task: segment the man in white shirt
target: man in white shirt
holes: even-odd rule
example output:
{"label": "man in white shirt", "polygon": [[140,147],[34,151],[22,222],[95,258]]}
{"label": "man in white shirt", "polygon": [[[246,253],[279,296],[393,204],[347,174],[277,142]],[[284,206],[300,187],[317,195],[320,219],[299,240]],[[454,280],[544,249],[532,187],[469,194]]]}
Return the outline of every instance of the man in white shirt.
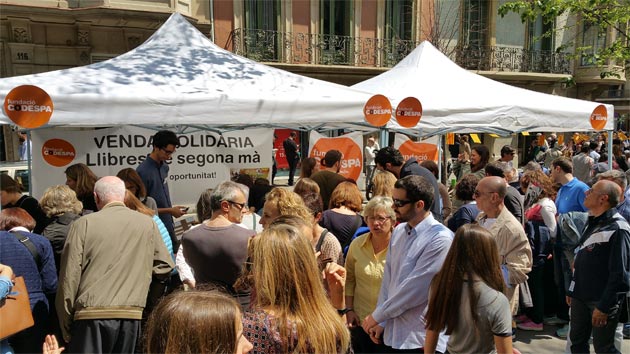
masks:
{"label": "man in white shirt", "polygon": [[[402,352],[412,350],[419,353],[423,350],[426,333],[424,325],[424,313],[428,304],[429,287],[434,276],[441,268],[453,238],[453,233],[434,218],[430,210],[434,196],[433,186],[423,177],[411,175],[397,180],[393,191],[394,211],[400,224],[396,227],[392,234],[377,306],[375,310],[363,320],[362,327],[376,343],[383,336],[384,344],[391,348],[391,352]],[[446,351],[447,336],[441,335],[438,341],[437,351],[442,352]]]}

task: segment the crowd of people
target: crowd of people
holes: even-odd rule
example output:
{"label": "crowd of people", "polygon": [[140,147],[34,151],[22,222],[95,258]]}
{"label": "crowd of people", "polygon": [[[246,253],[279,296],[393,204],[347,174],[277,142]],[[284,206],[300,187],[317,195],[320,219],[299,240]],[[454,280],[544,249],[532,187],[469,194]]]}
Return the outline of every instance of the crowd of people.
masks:
{"label": "crowd of people", "polygon": [[25,277],[35,325],[0,341],[1,353],[115,352],[184,353],[384,353],[512,353],[515,329],[541,331],[544,325],[559,325],[558,335],[567,337],[567,352],[588,353],[590,337],[596,352],[621,353],[622,326],[628,319],[628,294],[630,290],[630,205],[626,174],[629,163],[623,153],[630,145],[617,139],[613,148],[616,164],[594,162],[606,154],[606,146],[597,139],[560,144],[555,136],[532,145],[521,172],[515,168],[516,149],[508,145],[501,148],[501,157],[494,159],[485,145],[471,145],[466,135],[459,137],[452,150],[454,183],[450,188],[439,182],[440,168],[435,162],[406,159],[395,147],[380,148],[371,136],[366,147],[366,184],[369,200],[365,200],[356,182],[339,175],[343,154],[330,149],[320,161],[304,158],[299,178],[293,183],[299,157],[294,134],[283,144],[291,150],[289,187],[273,186],[268,180],[239,175],[201,192],[196,207],[197,224],[178,236],[173,220],[187,212],[184,206],[172,205],[167,182],[169,161],[179,146],[174,132],[158,131],[153,138],[153,149],[141,165],[98,178],[84,163],[66,168],[66,185],[48,187],[40,201],[22,194],[19,183],[7,176],[1,175],[0,297],[8,296],[14,275]]}

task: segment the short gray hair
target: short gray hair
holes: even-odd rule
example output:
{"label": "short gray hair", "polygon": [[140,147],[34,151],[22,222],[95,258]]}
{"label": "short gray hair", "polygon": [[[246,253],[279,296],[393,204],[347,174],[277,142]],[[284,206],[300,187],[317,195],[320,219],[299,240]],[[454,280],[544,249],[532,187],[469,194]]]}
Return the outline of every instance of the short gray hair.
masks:
{"label": "short gray hair", "polygon": [[396,220],[396,216],[394,211],[392,207],[393,206],[393,202],[392,198],[384,196],[375,196],[368,202],[364,209],[364,213],[363,213],[365,217],[373,216],[379,212],[385,212],[392,220],[392,221]]}
{"label": "short gray hair", "polygon": [[622,188],[622,191],[625,191],[627,186],[627,180],[626,175],[624,172],[617,170],[612,169],[614,170],[609,170],[599,174],[597,176],[598,181],[603,179],[612,181],[614,182]]}
{"label": "short gray hair", "polygon": [[246,194],[240,184],[230,181],[225,181],[218,185],[213,191],[210,200],[210,206],[213,211],[220,210],[222,201],[230,201],[236,198],[239,193]]}
{"label": "short gray hair", "polygon": [[119,178],[115,176],[106,176],[99,179],[95,184],[94,191],[98,197],[101,202],[105,204],[115,201],[124,202],[125,194],[126,190],[124,182]]}

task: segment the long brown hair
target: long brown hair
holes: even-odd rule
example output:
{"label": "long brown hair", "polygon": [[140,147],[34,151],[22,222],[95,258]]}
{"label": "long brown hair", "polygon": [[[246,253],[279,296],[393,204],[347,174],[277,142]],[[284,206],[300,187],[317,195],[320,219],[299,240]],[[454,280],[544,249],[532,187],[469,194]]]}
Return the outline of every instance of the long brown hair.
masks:
{"label": "long brown hair", "polygon": [[[254,306],[260,309],[271,310],[278,321],[274,321],[283,340],[284,352],[291,350],[295,352],[332,353],[348,349],[350,342],[350,335],[346,326],[327,298],[311,243],[296,227],[285,225],[271,225],[259,235],[251,239],[249,246],[255,290]],[[292,333],[291,322],[295,325],[297,332],[297,339]]]}
{"label": "long brown hair", "polygon": [[217,291],[181,291],[172,294],[162,300],[152,312],[147,323],[146,332],[146,348],[148,353],[235,353],[237,348],[237,321],[242,321],[239,305],[232,298]]}
{"label": "long brown hair", "polygon": [[126,188],[125,193],[124,203],[129,209],[137,211],[148,216],[153,217],[155,214],[154,210],[147,207],[129,190]]}
{"label": "long brown hair", "polygon": [[67,175],[66,176],[76,181],[76,187],[75,191],[79,199],[85,198],[85,197],[93,194],[95,184],[98,178],[91,170],[88,166],[82,163],[79,163],[71,165],[63,172]]}
{"label": "long brown hair", "polygon": [[145,199],[147,195],[146,188],[140,176],[134,169],[130,168],[126,168],[119,171],[116,176],[124,182],[131,184],[135,187],[135,196],[141,200]]}
{"label": "long brown hair", "polygon": [[474,279],[480,279],[488,286],[498,291],[502,292],[504,288],[504,283],[500,268],[499,252],[495,241],[489,231],[478,225],[470,224],[465,224],[458,229],[442,267],[432,280],[429,302],[426,318],[426,328],[431,330],[440,331],[446,327],[446,335],[451,334],[460,320],[460,307],[462,300],[462,291],[464,286],[468,287],[471,314],[474,322],[478,321],[476,307],[479,295],[473,290]]}

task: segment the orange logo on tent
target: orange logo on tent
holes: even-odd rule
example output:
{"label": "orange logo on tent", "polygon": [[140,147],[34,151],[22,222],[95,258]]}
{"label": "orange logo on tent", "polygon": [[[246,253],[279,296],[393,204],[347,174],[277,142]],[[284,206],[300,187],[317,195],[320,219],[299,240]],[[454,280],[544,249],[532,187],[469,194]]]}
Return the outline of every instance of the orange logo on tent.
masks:
{"label": "orange logo on tent", "polygon": [[407,97],[400,102],[397,107],[395,114],[397,122],[403,127],[412,128],[416,126],[420,120],[422,115],[422,106],[420,102],[417,98],[413,97]]}
{"label": "orange logo on tent", "polygon": [[316,141],[311,151],[309,156],[315,158],[319,163],[329,150],[339,150],[342,154],[341,167],[339,173],[345,177],[358,181],[362,170],[362,164],[363,158],[361,149],[357,143],[353,139],[346,137],[337,137],[333,138],[321,138]]}
{"label": "orange logo on tent", "polygon": [[30,85],[23,85],[15,88],[10,91],[5,98],[4,107],[5,114],[16,124],[21,127],[30,129],[39,127],[48,123],[53,112],[53,104],[49,95],[39,87]]}
{"label": "orange logo on tent", "polygon": [[405,160],[409,159],[411,157],[415,157],[419,163],[426,160],[438,161],[438,153],[437,146],[434,144],[416,142],[409,140],[401,144],[399,148],[400,153],[402,154]]}
{"label": "orange logo on tent", "polygon": [[605,106],[604,105],[600,105],[595,108],[590,117],[590,122],[592,127],[596,130],[602,130],[604,129],[607,122],[607,111]]}
{"label": "orange logo on tent", "polygon": [[76,153],[74,146],[70,143],[64,140],[60,139],[51,139],[43,143],[42,149],[42,154],[44,161],[53,166],[58,167],[66,166],[74,160]]}
{"label": "orange logo on tent", "polygon": [[386,125],[390,119],[392,114],[392,109],[391,104],[388,98],[382,95],[378,94],[371,97],[367,102],[364,107],[364,115],[367,122],[374,126],[379,127]]}

